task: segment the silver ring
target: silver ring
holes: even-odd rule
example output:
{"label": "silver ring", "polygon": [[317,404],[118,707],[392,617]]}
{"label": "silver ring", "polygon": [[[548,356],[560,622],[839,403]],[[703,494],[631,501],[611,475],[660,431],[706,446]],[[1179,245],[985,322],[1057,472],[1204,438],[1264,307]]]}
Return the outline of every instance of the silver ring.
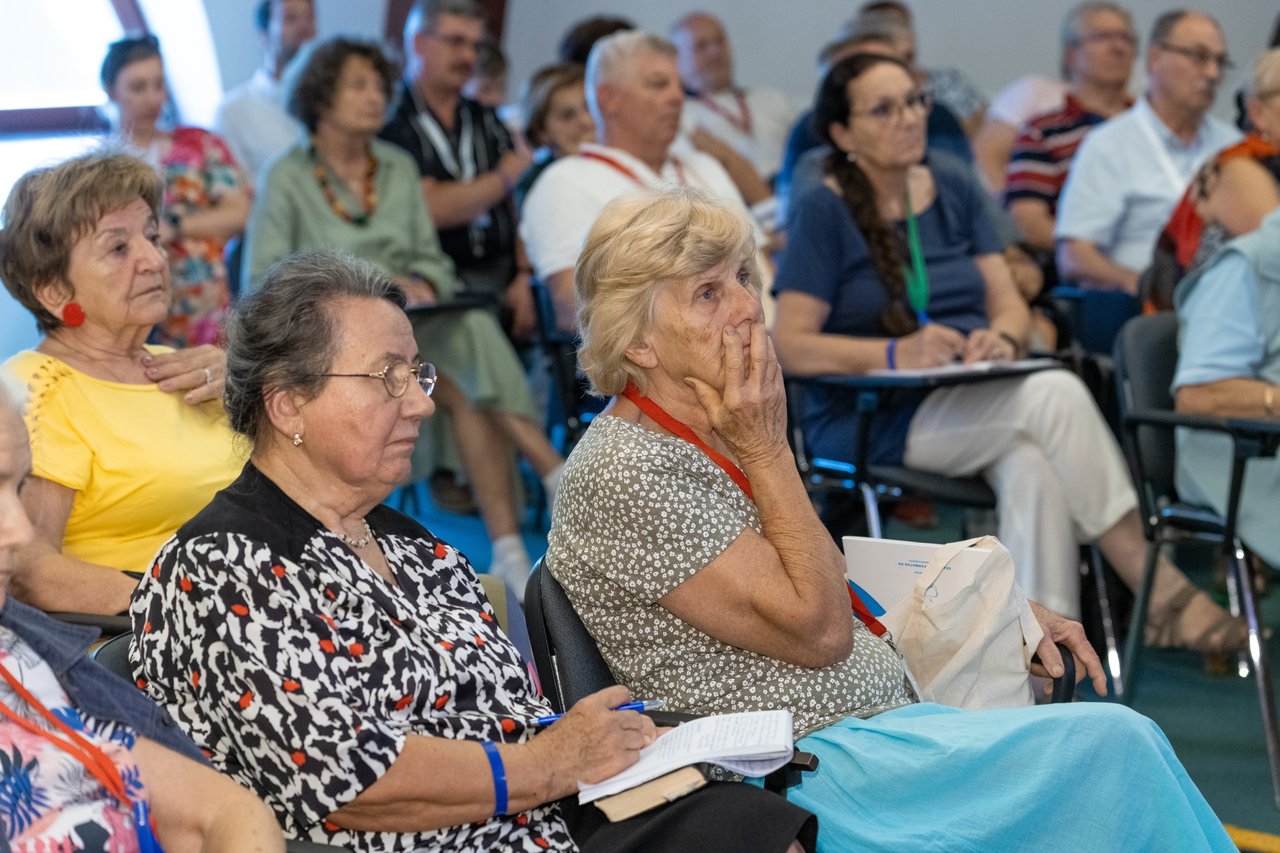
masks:
{"label": "silver ring", "polygon": [[206,367],[201,369],[203,369],[205,377],[205,385],[211,384],[213,380],[213,376],[211,370]]}

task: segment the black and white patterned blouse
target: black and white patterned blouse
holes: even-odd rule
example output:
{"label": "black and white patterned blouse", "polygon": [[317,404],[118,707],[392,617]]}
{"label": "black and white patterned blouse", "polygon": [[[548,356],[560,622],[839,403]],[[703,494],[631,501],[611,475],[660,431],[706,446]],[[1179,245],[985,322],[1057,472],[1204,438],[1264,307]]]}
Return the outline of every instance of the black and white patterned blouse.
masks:
{"label": "black and white patterned blouse", "polygon": [[346,831],[325,819],[377,781],[397,758],[409,733],[463,740],[524,741],[533,735],[531,720],[551,710],[536,693],[517,650],[498,628],[493,611],[464,556],[411,520],[382,506],[367,517],[399,586],[388,585],[350,549],[251,465],[163,547],[134,597],[132,662],[139,685],[167,709],[219,767],[266,800],[289,835],[364,851],[535,851],[576,849],[553,805],[471,824],[415,833]]}
{"label": "black and white patterned blouse", "polygon": [[797,739],[846,716],[867,716],[910,702],[899,655],[857,620],[851,618],[854,646],[846,661],[819,669],[802,667],[724,643],[688,624],[657,601],[715,559],[748,528],[762,532],[757,506],[709,457],[690,443],[612,416],[597,416],[567,461],[554,510],[546,566],[560,582],[600,648],[615,677],[639,697],[664,700],[668,709],[700,714],[783,708],[792,710]]}

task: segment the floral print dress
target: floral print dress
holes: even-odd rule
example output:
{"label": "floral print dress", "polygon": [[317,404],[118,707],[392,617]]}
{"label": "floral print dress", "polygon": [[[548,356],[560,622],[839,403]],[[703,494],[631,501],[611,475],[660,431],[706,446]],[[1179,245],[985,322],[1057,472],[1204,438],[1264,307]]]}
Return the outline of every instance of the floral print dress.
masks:
{"label": "floral print dress", "polygon": [[[76,757],[4,716],[0,716],[0,821],[14,853],[72,850],[99,853],[140,850],[132,811],[117,801]],[[70,701],[51,668],[27,644],[7,628],[0,628],[0,662],[34,697],[64,723],[102,750],[118,769],[132,801],[145,803],[148,795],[141,775],[129,752],[136,738],[130,727],[80,714]],[[15,714],[52,732],[53,727],[6,683],[0,680],[0,701]]]}

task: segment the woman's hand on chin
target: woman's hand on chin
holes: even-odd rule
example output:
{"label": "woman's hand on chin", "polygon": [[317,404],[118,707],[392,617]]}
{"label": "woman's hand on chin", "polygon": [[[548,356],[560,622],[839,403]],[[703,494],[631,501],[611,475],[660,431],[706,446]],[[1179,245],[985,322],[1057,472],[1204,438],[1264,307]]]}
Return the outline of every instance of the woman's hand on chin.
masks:
{"label": "woman's hand on chin", "polygon": [[156,383],[161,391],[182,393],[185,403],[195,405],[211,400],[222,400],[226,370],[226,353],[217,346],[207,344],[168,353],[145,355],[143,361],[147,377]]}
{"label": "woman's hand on chin", "polygon": [[650,718],[636,711],[614,711],[617,707],[632,701],[629,691],[624,686],[614,686],[589,695],[574,705],[566,714],[529,742],[528,747],[537,753],[542,766],[552,768],[553,782],[557,797],[577,790],[577,782],[595,783],[611,777],[635,763],[641,750],[654,742],[658,734],[656,727]]}
{"label": "woman's hand on chin", "polygon": [[732,327],[723,332],[724,390],[720,392],[704,382],[692,377],[685,380],[694,391],[716,434],[729,445],[742,464],[773,459],[780,453],[790,458],[786,437],[786,403],[781,369],[770,338],[761,321],[751,325],[749,352],[745,353],[740,333]]}

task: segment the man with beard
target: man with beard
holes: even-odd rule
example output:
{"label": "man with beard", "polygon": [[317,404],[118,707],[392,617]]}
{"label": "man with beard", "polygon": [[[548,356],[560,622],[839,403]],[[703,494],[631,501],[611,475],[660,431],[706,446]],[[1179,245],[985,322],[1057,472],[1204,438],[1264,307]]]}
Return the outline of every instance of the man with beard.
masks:
{"label": "man with beard", "polygon": [[286,111],[280,79],[284,69],[304,43],[315,37],[316,27],[313,0],[261,0],[256,8],[255,21],[263,47],[264,63],[249,80],[227,93],[217,112],[214,129],[229,143],[237,160],[251,179],[255,178],[266,160],[291,145],[302,131],[302,126]]}
{"label": "man with beard", "polygon": [[677,66],[675,46],[662,37],[638,31],[623,31],[596,42],[588,60],[585,85],[589,107],[596,122],[598,144],[583,143],[577,155],[562,158],[548,167],[525,199],[520,230],[536,273],[551,291],[558,326],[567,331],[576,328],[573,270],[584,241],[598,214],[609,201],[638,189],[685,185],[700,188],[718,197],[743,202],[726,170],[712,156],[688,149],[674,156],[670,149],[679,129],[684,97]]}
{"label": "man with beard", "polygon": [[1208,15],[1180,10],[1162,14],[1154,24],[1146,52],[1147,92],[1135,105],[1091,131],[1075,156],[1060,200],[1055,231],[1059,274],[1086,287],[1137,293],[1140,272],[1150,265],[1157,237],[1199,167],[1217,151],[1240,138],[1237,130],[1208,115],[1225,71],[1231,67],[1220,25]]}

